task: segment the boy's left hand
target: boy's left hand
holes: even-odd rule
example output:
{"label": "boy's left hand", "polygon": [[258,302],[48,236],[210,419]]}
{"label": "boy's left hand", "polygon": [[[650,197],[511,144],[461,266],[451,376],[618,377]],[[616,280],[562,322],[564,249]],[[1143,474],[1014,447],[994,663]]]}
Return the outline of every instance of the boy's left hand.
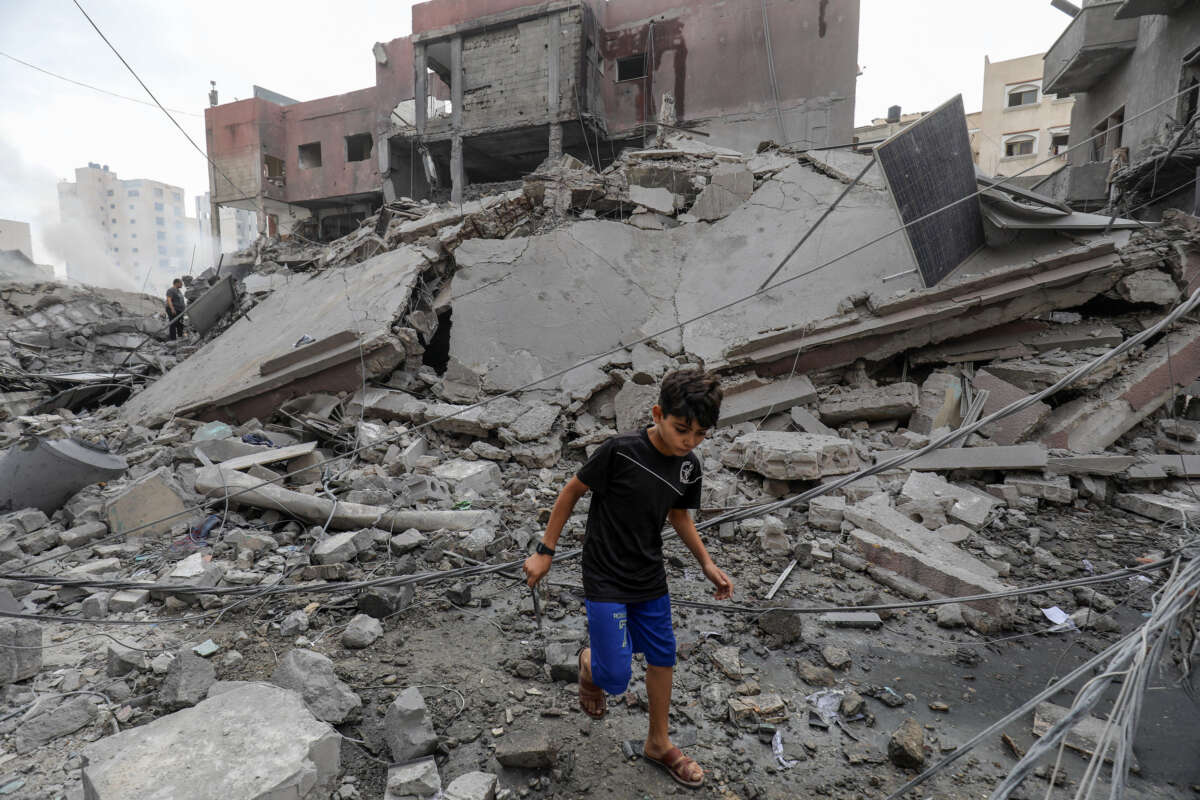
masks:
{"label": "boy's left hand", "polygon": [[715,563],[710,562],[703,567],[705,577],[717,588],[714,594],[715,599],[719,600],[728,599],[732,597],[734,586],[732,581],[725,572],[715,565]]}

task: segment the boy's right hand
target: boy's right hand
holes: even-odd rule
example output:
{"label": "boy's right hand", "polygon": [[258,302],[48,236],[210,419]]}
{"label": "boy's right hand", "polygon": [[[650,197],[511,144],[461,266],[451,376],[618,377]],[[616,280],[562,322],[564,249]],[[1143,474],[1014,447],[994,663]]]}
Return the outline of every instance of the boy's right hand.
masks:
{"label": "boy's right hand", "polygon": [[523,571],[527,578],[527,583],[530,587],[534,587],[550,570],[552,562],[552,556],[548,555],[541,555],[535,553],[527,558],[523,565]]}

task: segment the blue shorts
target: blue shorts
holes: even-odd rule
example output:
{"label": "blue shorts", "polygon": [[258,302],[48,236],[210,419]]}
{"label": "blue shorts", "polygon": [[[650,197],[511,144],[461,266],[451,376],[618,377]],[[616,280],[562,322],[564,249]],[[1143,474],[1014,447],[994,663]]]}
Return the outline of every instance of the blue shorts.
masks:
{"label": "blue shorts", "polygon": [[649,665],[661,667],[673,667],[676,662],[676,643],[673,631],[669,594],[659,598],[639,603],[586,601],[591,653],[592,681],[608,694],[619,695],[625,691],[632,675],[632,654],[643,653]]}

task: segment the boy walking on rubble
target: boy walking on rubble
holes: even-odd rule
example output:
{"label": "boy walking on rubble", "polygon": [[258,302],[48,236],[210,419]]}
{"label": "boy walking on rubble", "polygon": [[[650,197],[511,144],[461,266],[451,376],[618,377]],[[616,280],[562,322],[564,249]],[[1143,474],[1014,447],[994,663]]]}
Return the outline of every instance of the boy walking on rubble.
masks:
{"label": "boy walking on rubble", "polygon": [[561,531],[578,500],[590,490],[593,494],[587,520],[582,566],[590,645],[579,652],[579,693],[581,709],[597,720],[606,714],[605,694],[623,694],[630,679],[633,653],[645,653],[650,720],[643,755],[682,785],[695,788],[703,784],[703,770],[669,741],[668,720],[676,649],[662,549],[661,529],[668,520],[716,588],[715,599],[729,599],[734,583],[711,559],[687,510],[700,508],[701,467],[692,451],[717,422],[722,396],[716,376],[695,369],[677,371],[663,378],[658,404],[651,409],[654,423],[650,428],[618,435],[603,443],[559,494],[542,540],[522,568],[531,587],[548,573]]}

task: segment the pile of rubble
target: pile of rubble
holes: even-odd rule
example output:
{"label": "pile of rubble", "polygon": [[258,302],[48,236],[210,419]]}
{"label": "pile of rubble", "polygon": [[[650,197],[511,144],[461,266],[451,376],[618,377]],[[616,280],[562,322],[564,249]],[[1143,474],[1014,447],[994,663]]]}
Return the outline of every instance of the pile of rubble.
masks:
{"label": "pile of rubble", "polygon": [[[597,171],[567,157],[530,175],[521,189],[451,207],[395,203],[334,244],[274,243],[198,278],[195,299],[219,308],[198,347],[172,367],[158,350],[135,349],[141,366],[169,371],[123,404],[88,410],[15,409],[3,442],[81,440],[124,461],[117,477],[70,487],[62,502],[0,516],[0,609],[19,616],[0,624],[0,796],[110,798],[125,797],[474,798],[581,795],[599,786],[649,786],[636,736],[647,702],[639,676],[601,724],[586,722],[575,706],[576,653],[586,636],[576,565],[556,565],[534,611],[515,567],[539,536],[559,489],[606,437],[646,424],[663,374],[684,366],[718,368],[727,378],[721,422],[697,451],[705,470],[701,522],[809,489],[927,444],[1039,390],[1157,320],[1195,286],[1200,223],[1180,214],[1155,231],[1035,235],[932,288],[812,298],[808,318],[781,313],[778,296],[694,333],[633,337],[661,316],[681,323],[690,285],[671,252],[772,225],[812,198],[842,192],[856,163],[770,150],[748,158],[679,137]],[[1061,639],[1093,644],[1126,629],[1149,604],[1148,579],[903,610],[875,606],[994,593],[1108,572],[1154,559],[1178,545],[1180,522],[1200,517],[1188,479],[1200,475],[1200,328],[1189,321],[1065,391],[907,464],[772,514],[713,525],[704,533],[748,613],[719,614],[704,604],[706,584],[678,541],[666,546],[680,645],[672,733],[725,796],[881,796],[913,770],[967,738],[979,709],[1006,709],[1013,687],[988,675],[1028,661],[1031,685],[1056,670],[1041,652]],[[935,780],[937,796],[979,796],[1056,712],[1048,705],[1034,724],[960,774]],[[659,275],[621,257],[622,236],[671,262]],[[35,375],[26,324],[5,322],[22,372]],[[884,221],[896,218],[869,179],[850,194]],[[1144,791],[1160,797],[1185,796],[1147,759]],[[549,320],[496,300],[535,287]],[[565,544],[582,535],[586,498],[568,525]],[[592,337],[591,316],[607,316],[614,331]],[[44,342],[79,342],[43,323]],[[585,286],[576,277],[599,263],[606,272]],[[819,616],[780,609],[823,606]],[[1032,649],[1005,639],[1038,636]]]}

